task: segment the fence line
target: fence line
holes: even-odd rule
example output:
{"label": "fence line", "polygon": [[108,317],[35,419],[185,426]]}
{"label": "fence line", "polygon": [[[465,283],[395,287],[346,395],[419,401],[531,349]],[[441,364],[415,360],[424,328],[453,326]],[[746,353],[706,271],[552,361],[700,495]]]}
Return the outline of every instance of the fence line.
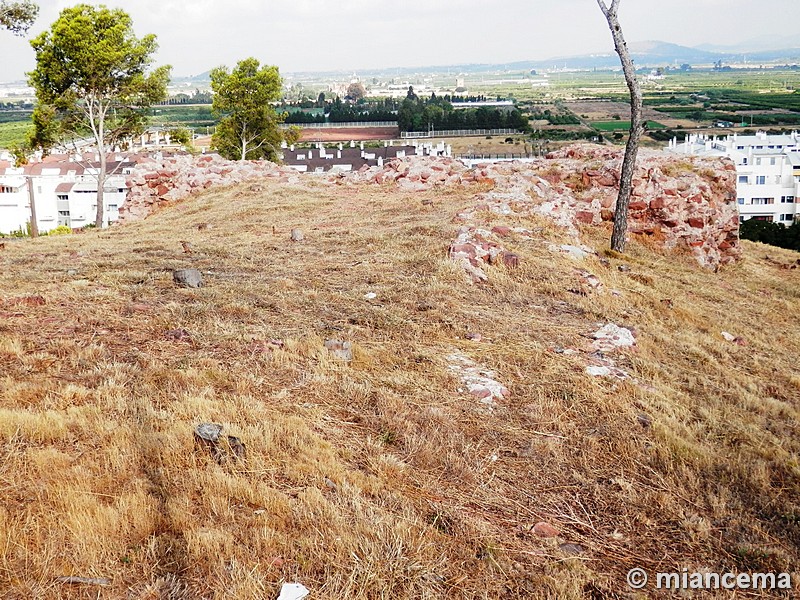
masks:
{"label": "fence line", "polygon": [[520,132],[516,129],[508,128],[502,129],[473,129],[451,130],[435,130],[420,132],[401,132],[401,138],[422,138],[445,137],[463,137],[472,136],[516,134]]}
{"label": "fence line", "polygon": [[286,129],[291,126],[295,125],[305,129],[311,129],[318,128],[322,129],[331,128],[353,128],[376,127],[388,127],[397,128],[399,124],[395,121],[366,121],[362,122],[349,122],[335,123],[331,122],[321,123],[281,123],[279,128]]}

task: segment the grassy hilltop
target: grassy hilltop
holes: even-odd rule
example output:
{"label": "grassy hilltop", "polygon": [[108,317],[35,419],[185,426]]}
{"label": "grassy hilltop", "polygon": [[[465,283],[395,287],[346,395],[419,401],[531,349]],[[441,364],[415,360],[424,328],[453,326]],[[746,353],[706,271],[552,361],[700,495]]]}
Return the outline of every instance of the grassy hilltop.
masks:
{"label": "grassy hilltop", "polygon": [[[490,225],[522,225],[538,233],[538,238],[503,242],[520,257],[519,268],[491,267],[487,284],[473,286],[446,253],[457,229],[451,217],[470,202],[474,189],[406,195],[389,188],[267,184],[213,192],[173,206],[141,222],[84,234],[5,243],[0,256],[0,584],[2,598],[276,598],[282,581],[298,581],[312,590],[311,598],[534,598],[631,597],[624,578],[628,570],[796,571],[800,565],[800,386],[799,269],[790,269],[798,254],[744,242],[744,260],[715,274],[699,268],[692,257],[663,253],[655,244],[634,240],[627,255],[575,261],[548,248],[568,240],[548,221],[491,219]],[[585,372],[587,336],[607,322],[635,329],[638,345],[620,362],[634,379],[592,378]],[[456,351],[491,369],[511,393],[492,410],[468,393],[447,362]],[[194,427],[203,422],[219,423],[247,447],[244,460],[219,460],[192,439]],[[194,266],[205,273],[206,286],[194,290],[174,286],[170,269]],[[575,290],[575,267],[591,271],[604,283],[604,292]],[[353,361],[339,362],[323,346],[328,338],[353,342]],[[107,578],[110,586],[70,585],[56,577]],[[605,249],[608,230],[584,231],[584,241]],[[290,229],[301,228],[305,239],[291,243]],[[742,339],[726,342],[722,330]]]}

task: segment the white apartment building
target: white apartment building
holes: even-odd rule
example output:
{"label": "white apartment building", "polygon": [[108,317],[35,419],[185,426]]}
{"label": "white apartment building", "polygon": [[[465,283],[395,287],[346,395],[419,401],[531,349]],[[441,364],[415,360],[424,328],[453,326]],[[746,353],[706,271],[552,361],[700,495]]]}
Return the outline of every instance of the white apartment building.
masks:
{"label": "white apartment building", "polygon": [[790,225],[800,217],[800,134],[794,131],[790,134],[770,135],[763,131],[756,134],[744,136],[735,134],[724,137],[712,137],[699,134],[690,134],[681,144],[674,138],[669,144],[667,151],[681,154],[704,156],[726,156],[735,162],[737,174],[737,200],[740,222],[750,219],[765,220]]}
{"label": "white apartment building", "polygon": [[[36,211],[36,220],[40,232],[47,232],[61,225],[76,229],[95,223],[97,203],[97,176],[99,169],[96,162],[78,162],[67,156],[51,156],[44,162],[36,162],[17,169],[6,162],[0,162],[0,234],[7,234],[20,229],[25,230],[31,219],[30,192],[32,187]],[[126,176],[134,165],[127,162],[121,156],[107,166],[109,174],[104,187],[104,227],[119,218],[119,210],[127,195]]]}

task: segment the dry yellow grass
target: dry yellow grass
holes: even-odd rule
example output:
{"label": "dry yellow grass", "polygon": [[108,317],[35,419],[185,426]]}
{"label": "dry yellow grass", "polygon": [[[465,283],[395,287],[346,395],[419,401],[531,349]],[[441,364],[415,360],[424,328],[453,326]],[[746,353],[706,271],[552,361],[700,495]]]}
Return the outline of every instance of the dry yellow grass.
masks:
{"label": "dry yellow grass", "polygon": [[[692,260],[634,241],[627,256],[582,264],[620,294],[575,295],[575,263],[547,250],[563,233],[544,222],[514,221],[541,232],[536,240],[510,239],[506,246],[522,257],[519,269],[490,268],[488,285],[471,286],[445,253],[456,228],[450,217],[471,200],[467,190],[429,193],[433,206],[383,187],[266,186],[257,194],[242,187],[187,200],[145,221],[106,231],[6,244],[0,256],[0,584],[3,598],[171,598],[256,599],[276,597],[282,581],[302,581],[314,598],[540,598],[627,597],[627,569],[797,570],[800,553],[800,439],[798,435],[800,270],[780,269],[798,255],[746,242],[743,262],[716,274],[700,270]],[[605,321],[636,328],[639,346],[622,361],[639,383],[589,378],[584,357],[552,353],[554,346],[577,347]],[[445,357],[455,349],[494,370],[513,395],[489,414],[475,398],[460,392]],[[218,463],[193,441],[193,428],[200,422],[219,422],[248,447],[245,461]],[[170,269],[194,266],[208,273],[203,289],[175,288]],[[322,346],[327,337],[353,341],[355,359],[348,365],[333,360]],[[60,575],[110,579],[108,587],[63,584]],[[562,531],[558,539],[541,539],[531,530],[541,520]],[[607,231],[586,231],[587,241],[602,249]],[[744,347],[723,340],[722,329],[747,339]],[[45,305],[25,305],[14,298],[41,294]],[[565,541],[585,548],[575,557],[559,548]],[[292,227],[303,229],[305,241],[289,242]],[[191,337],[177,340],[166,332],[182,329]],[[468,330],[483,335],[480,343],[464,339]],[[179,240],[189,241],[194,253],[184,254]]]}

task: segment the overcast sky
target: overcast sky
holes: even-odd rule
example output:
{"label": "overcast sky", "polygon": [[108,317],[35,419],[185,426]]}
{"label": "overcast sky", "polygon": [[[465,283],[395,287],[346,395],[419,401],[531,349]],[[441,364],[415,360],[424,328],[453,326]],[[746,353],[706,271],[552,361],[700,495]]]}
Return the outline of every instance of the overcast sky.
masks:
{"label": "overcast sky", "polygon": [[[221,64],[230,65],[251,55],[266,63],[277,65],[282,73],[302,71],[345,70],[357,73],[360,69],[534,60],[612,50],[611,37],[595,0],[204,0],[106,0],[105,5],[125,8],[132,16],[137,34],[156,33],[160,46],[157,63],[173,65],[173,75],[195,75]],[[756,38],[794,35],[800,18],[800,0],[621,0],[620,18],[627,41],[658,40],[693,46],[707,43],[729,45]],[[35,64],[29,41],[0,30],[0,81],[20,80]],[[62,8],[79,3],[65,0],[40,0],[41,12],[32,35],[50,26]]]}

